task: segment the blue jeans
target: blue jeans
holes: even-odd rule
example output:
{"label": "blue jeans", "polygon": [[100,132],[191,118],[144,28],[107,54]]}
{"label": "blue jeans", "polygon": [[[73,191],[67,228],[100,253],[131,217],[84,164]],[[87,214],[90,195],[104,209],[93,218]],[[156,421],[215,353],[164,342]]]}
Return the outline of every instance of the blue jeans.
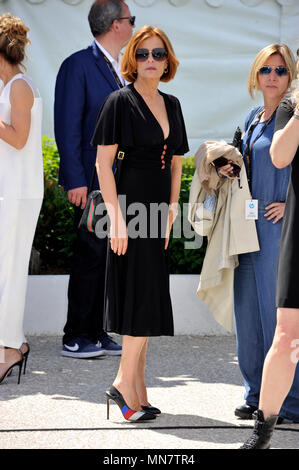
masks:
{"label": "blue jeans", "polygon": [[[258,406],[264,360],[273,340],[276,324],[276,308],[275,304],[276,276],[282,220],[275,224],[265,218],[265,207],[272,202],[259,200],[259,217],[256,224],[261,251],[239,255],[239,266],[235,269],[234,284],[234,299],[237,341],[237,350],[240,369],[244,379],[245,391],[245,400],[248,405]],[[299,421],[299,368],[297,368],[293,385],[280,411],[280,416],[295,421]]]}

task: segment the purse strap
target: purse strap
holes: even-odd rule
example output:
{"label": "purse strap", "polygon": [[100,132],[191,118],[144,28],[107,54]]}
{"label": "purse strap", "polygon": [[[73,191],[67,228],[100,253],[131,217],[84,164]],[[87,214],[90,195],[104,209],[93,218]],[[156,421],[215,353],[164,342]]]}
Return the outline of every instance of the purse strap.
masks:
{"label": "purse strap", "polygon": [[[116,185],[118,184],[120,177],[122,164],[125,156],[125,153],[122,151],[118,151],[116,158],[114,174]],[[97,173],[96,168],[96,166],[94,166],[94,167],[91,180],[89,187],[88,194],[91,192],[94,185],[95,179]]]}

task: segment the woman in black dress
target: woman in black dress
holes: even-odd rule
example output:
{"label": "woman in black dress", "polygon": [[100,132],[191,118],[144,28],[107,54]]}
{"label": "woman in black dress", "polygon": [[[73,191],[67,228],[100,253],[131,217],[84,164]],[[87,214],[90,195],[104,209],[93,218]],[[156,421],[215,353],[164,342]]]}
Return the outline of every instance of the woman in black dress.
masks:
{"label": "woman in black dress", "polygon": [[[273,164],[278,168],[284,168],[291,163],[291,173],[286,202],[286,207],[283,222],[278,266],[276,299],[277,313],[277,325],[273,342],[265,361],[264,365],[259,407],[256,413],[256,422],[253,434],[246,442],[242,448],[255,449],[265,449],[270,447],[270,440],[277,421],[279,411],[292,385],[299,357],[299,278],[298,274],[299,258],[299,160],[299,86],[292,95],[282,100],[277,111],[274,136],[270,152]],[[299,79],[299,61],[297,67]]]}
{"label": "woman in black dress", "polygon": [[[167,82],[174,77],[178,64],[171,45],[166,35],[157,28],[146,26],[136,32],[128,44],[122,60],[122,76],[132,84],[111,94],[101,108],[92,144],[98,145],[97,166],[100,186],[110,219],[110,249],[108,254],[106,288],[105,317],[105,330],[123,335],[122,354],[119,370],[112,387],[107,391],[107,412],[111,398],[119,405],[125,418],[131,421],[154,419],[160,410],[149,405],[145,383],[145,367],[148,336],[174,335],[172,309],[169,291],[168,256],[167,250],[170,230],[176,214],[180,188],[182,166],[181,157],[188,149],[185,126],[178,98],[158,91],[159,80]],[[117,149],[124,152],[121,177],[116,189],[112,168]],[[153,216],[160,204],[162,217],[158,218]],[[119,196],[125,199],[125,204],[121,204]]]}

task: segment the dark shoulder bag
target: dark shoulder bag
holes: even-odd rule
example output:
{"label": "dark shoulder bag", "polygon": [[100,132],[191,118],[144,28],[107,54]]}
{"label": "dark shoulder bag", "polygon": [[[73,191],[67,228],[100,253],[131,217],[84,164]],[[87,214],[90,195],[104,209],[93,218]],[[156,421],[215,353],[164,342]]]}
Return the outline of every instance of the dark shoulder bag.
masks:
{"label": "dark shoulder bag", "polygon": [[[103,209],[105,204],[100,190],[92,190],[94,183],[96,175],[96,167],[95,165],[93,172],[88,192],[87,201],[81,218],[79,223],[78,228],[86,232],[94,233],[102,239],[103,232],[97,234],[96,227],[97,223],[102,219],[107,216],[107,211]],[[114,174],[116,185],[118,184],[120,177],[122,163],[125,155],[124,151],[118,151],[115,164],[115,169]]]}

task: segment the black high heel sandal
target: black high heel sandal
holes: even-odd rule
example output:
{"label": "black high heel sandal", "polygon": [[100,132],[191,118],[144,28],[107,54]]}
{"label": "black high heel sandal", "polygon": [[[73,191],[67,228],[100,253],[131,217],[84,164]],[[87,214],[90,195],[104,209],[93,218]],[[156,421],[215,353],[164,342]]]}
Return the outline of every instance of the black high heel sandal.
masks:
{"label": "black high heel sandal", "polygon": [[[20,380],[21,374],[24,358],[22,351],[20,349],[18,350],[21,354],[21,359],[18,361],[12,364],[4,373],[0,378],[0,384],[2,383],[7,376],[11,375],[11,373],[14,367],[18,366],[19,367],[18,380],[18,384],[20,384]],[[3,349],[12,349],[7,347],[6,347]]]}
{"label": "black high heel sandal", "polygon": [[24,353],[23,352],[24,364],[24,368],[23,375],[25,375],[26,371],[27,362],[30,351],[30,347],[28,343],[23,343],[27,346],[28,350]]}
{"label": "black high heel sandal", "polygon": [[[30,350],[30,347],[28,343],[22,343],[26,345],[28,349],[27,350],[26,352],[22,352],[22,350],[20,349],[23,355],[24,361],[24,366],[23,375],[25,375],[26,371],[27,362]],[[13,369],[12,369],[7,373],[6,377],[10,377],[12,374]]]}
{"label": "black high heel sandal", "polygon": [[156,419],[155,414],[147,411],[142,410],[138,411],[133,410],[128,407],[121,393],[112,385],[109,390],[106,391],[107,403],[107,418],[109,421],[109,410],[110,400],[113,400],[119,407],[125,419],[131,422],[135,422],[146,421]]}

